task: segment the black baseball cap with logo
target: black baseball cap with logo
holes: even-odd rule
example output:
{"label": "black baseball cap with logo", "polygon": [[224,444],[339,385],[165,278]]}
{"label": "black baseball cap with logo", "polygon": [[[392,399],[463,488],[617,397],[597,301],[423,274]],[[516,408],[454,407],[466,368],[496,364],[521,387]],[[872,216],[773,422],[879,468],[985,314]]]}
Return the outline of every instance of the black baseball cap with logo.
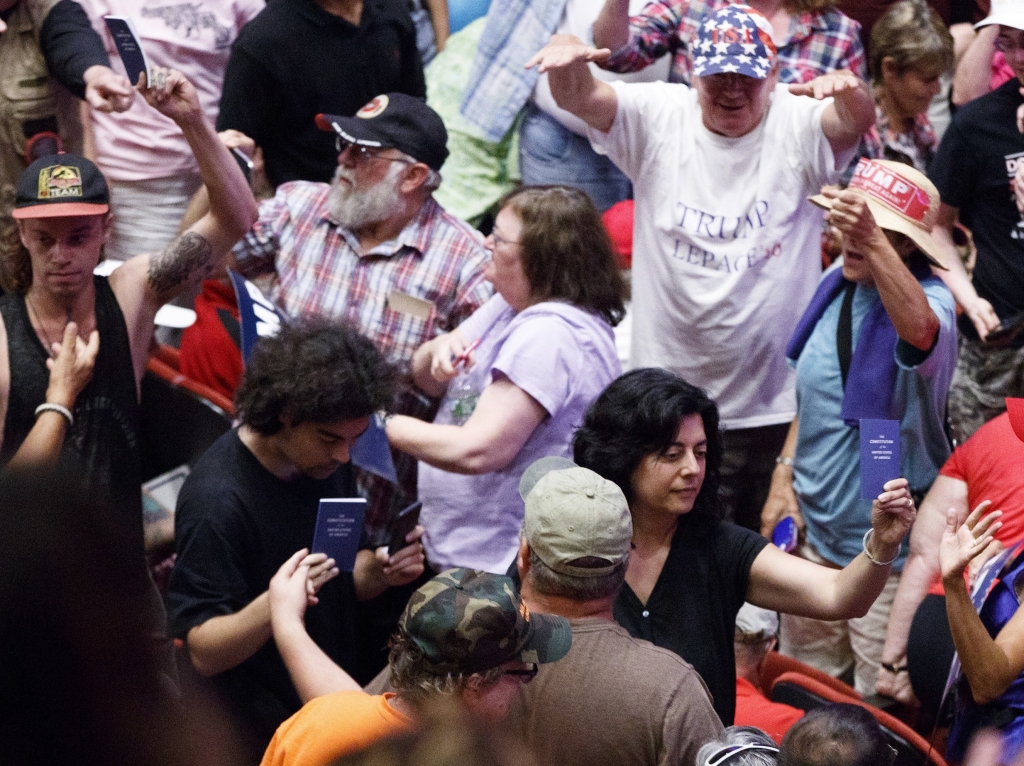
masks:
{"label": "black baseball cap with logo", "polygon": [[390,93],[377,96],[359,110],[354,117],[320,114],[315,117],[317,126],[324,131],[334,131],[344,140],[355,145],[382,148],[395,148],[436,170],[440,169],[448,155],[447,144],[447,132],[441,117],[422,100],[402,93]]}
{"label": "black baseball cap with logo", "polygon": [[93,215],[108,213],[109,209],[109,193],[106,181],[100,170],[86,158],[71,153],[60,153],[44,156],[32,162],[19,178],[12,216],[17,219]]}

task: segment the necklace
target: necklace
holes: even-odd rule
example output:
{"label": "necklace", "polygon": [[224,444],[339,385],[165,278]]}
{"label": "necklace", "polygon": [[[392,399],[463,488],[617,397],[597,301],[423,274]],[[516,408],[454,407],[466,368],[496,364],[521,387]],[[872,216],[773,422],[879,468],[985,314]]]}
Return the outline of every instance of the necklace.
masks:
{"label": "necklace", "polygon": [[[33,306],[27,293],[24,300],[29,313],[30,321],[34,313],[36,322],[45,339],[45,349],[47,354],[50,358],[55,359],[56,355],[53,350],[54,343],[50,336],[39,312]],[[71,322],[70,310],[67,311],[67,321]]]}

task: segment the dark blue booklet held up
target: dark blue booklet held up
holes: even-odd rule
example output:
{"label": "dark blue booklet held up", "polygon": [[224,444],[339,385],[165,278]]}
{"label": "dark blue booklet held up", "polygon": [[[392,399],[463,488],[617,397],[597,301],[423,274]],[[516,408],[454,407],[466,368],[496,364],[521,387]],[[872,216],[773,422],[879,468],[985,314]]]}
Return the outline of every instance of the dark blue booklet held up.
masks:
{"label": "dark blue booklet held up", "polygon": [[861,497],[865,499],[873,499],[883,492],[884,484],[889,481],[901,477],[900,422],[896,420],[860,419],[860,463]]}
{"label": "dark blue booklet held up", "polygon": [[353,571],[361,537],[366,506],[366,500],[361,498],[329,498],[320,500],[313,543],[311,549],[311,553],[324,553],[335,560],[337,567],[342,571],[349,572]]}
{"label": "dark blue booklet held up", "polygon": [[127,76],[133,85],[138,84],[139,78],[142,73],[147,74],[147,85],[152,86],[152,75],[149,64],[132,21],[130,17],[105,16],[104,20],[124,65]]}

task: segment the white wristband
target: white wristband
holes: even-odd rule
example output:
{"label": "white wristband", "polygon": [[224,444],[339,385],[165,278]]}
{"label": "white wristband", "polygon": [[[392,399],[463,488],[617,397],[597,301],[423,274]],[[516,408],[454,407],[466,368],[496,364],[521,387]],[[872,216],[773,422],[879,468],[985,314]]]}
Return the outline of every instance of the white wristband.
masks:
{"label": "white wristband", "polygon": [[38,406],[35,411],[35,416],[38,417],[42,412],[49,411],[57,412],[67,419],[69,428],[73,426],[74,420],[72,413],[68,408],[56,403],[50,403],[46,402]]}

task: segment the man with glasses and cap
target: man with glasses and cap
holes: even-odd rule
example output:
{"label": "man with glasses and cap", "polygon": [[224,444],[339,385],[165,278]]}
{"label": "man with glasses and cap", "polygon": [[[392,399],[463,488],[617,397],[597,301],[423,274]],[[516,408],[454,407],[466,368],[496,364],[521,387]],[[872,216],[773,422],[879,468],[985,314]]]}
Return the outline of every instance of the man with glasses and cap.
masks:
{"label": "man with glasses and cap", "polygon": [[593,77],[586,63],[606,60],[611,52],[587,46],[571,36],[558,35],[527,64],[547,73],[557,103],[587,123],[589,140],[632,179],[636,204],[634,237],[632,367],[666,367],[703,389],[718,403],[725,432],[721,495],[730,519],[756,530],[772,472],[795,408],[793,376],[784,361],[784,343],[815,288],[819,272],[822,217],[805,200],[824,184],[836,182],[853,156],[861,136],[875,122],[874,104],[867,84],[849,71],[829,72],[806,83],[778,86],[779,65],[768,19],[746,6],[731,4],[706,17],[694,43],[693,89],[679,84],[602,82]]}
{"label": "man with glasses and cap", "polygon": [[519,485],[526,506],[517,565],[524,605],[531,611],[561,615],[569,620],[573,637],[572,647],[561,662],[541,668],[534,682],[524,687],[518,711],[527,738],[541,763],[570,766],[612,763],[622,766],[694,763],[699,747],[720,734],[723,727],[711,704],[707,688],[694,668],[676,654],[633,637],[613,620],[612,607],[625,579],[632,537],[632,522],[626,498],[615,484],[565,458],[549,457],[537,461],[525,471]]}
{"label": "man with glasses and cap", "polygon": [[[274,299],[289,316],[313,315],[352,321],[405,376],[392,412],[429,420],[435,403],[414,388],[410,373],[412,355],[421,344],[455,328],[490,297],[492,290],[482,277],[488,258],[479,233],[441,208],[431,195],[441,182],[439,171],[448,153],[446,128],[436,112],[420,100],[401,93],[388,93],[374,98],[353,117],[318,115],[317,126],[337,135],[338,166],[332,184],[296,181],[279,186],[274,197],[261,203],[258,223],[234,248],[237,269],[247,277],[276,274]],[[371,536],[385,531],[392,513],[415,499],[415,460],[394,452],[402,492],[393,494],[383,479],[363,473],[358,479],[371,500],[366,523]]]}
{"label": "man with glasses and cap", "polygon": [[[1024,4],[1017,0],[993,0],[991,14],[976,26],[999,26],[996,44],[1016,76],[998,88],[958,109],[940,144],[928,174],[942,197],[934,236],[950,268],[941,275],[964,311],[958,321],[960,332],[959,357],[949,399],[949,427],[955,443],[962,444],[985,423],[1004,411],[1004,397],[1024,397],[1024,219],[1014,202],[1015,175],[1024,157],[1024,138],[1019,129],[1019,114],[1024,102]],[[978,255],[972,273],[969,277],[953,243],[953,228],[958,219],[972,231]]]}
{"label": "man with glasses and cap", "polygon": [[[828,210],[828,221],[843,234],[842,258],[823,277],[787,348],[787,357],[796,370],[797,411],[782,454],[787,462],[774,476],[771,493],[780,501],[766,509],[763,524],[769,531],[784,515],[793,516],[807,537],[797,554],[827,567],[844,568],[868,547],[871,525],[871,501],[862,498],[860,422],[864,419],[899,421],[900,465],[895,473],[905,478],[917,499],[926,493],[951,451],[944,430],[946,399],[956,360],[956,311],[951,293],[930,268],[947,269],[948,260],[933,238],[940,203],[937,190],[920,171],[892,161],[861,159],[845,192],[825,189],[811,201]],[[889,613],[906,557],[901,545],[884,545],[873,539],[873,565],[890,568],[887,585],[864,617],[830,623],[782,614],[780,651],[838,677],[851,670],[859,693],[872,694],[879,673],[904,674],[907,667],[881,663]]]}
{"label": "man with glasses and cap", "polygon": [[303,616],[308,600],[307,589],[308,569],[296,558],[285,564],[271,582],[270,595],[274,636],[297,687],[309,702],[279,727],[263,759],[263,766],[324,766],[391,733],[411,727],[424,706],[445,697],[456,699],[472,714],[494,722],[503,719],[523,684],[529,684],[538,673],[538,667],[561,660],[569,650],[574,636],[566,618],[534,612],[522,602],[512,579],[466,568],[443,571],[417,590],[408,602],[391,643],[389,692],[377,696],[365,693],[315,645],[303,628]]}

